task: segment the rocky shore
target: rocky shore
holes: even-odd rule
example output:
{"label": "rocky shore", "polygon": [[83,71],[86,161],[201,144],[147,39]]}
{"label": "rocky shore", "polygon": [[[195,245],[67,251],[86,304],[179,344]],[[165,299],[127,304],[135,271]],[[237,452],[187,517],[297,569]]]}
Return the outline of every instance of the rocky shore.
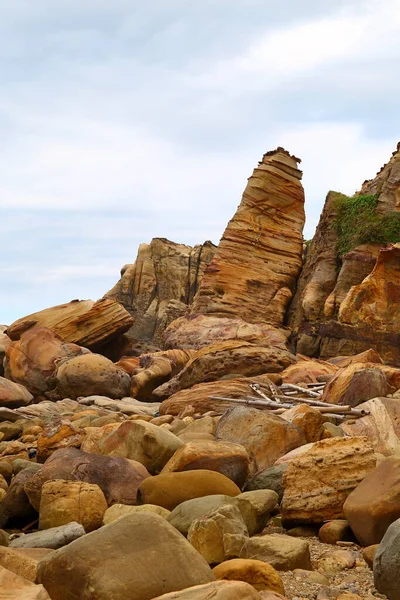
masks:
{"label": "rocky shore", "polygon": [[330,191],[314,239],[303,242],[304,196],[298,159],[281,148],[265,154],[250,177],[238,209],[229,222],[218,246],[208,242],[194,248],[159,238],[140,246],[136,263],[123,267],[120,280],[102,299],[71,302],[28,315],[0,329],[0,599],[55,600],[329,600],[400,600],[400,245],[400,145],[388,163],[351,198]]}

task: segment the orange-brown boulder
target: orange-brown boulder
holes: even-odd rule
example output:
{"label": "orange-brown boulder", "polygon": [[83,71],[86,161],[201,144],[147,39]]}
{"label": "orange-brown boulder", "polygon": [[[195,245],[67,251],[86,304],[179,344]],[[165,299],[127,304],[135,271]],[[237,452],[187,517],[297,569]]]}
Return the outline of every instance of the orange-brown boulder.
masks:
{"label": "orange-brown boulder", "polygon": [[390,524],[400,518],[400,458],[392,456],[382,461],[374,470],[365,477],[348,497],[344,505],[344,514],[358,540],[362,546],[368,546],[380,543]]}
{"label": "orange-brown boulder", "polygon": [[178,374],[169,381],[155,390],[153,395],[158,399],[164,399],[181,390],[202,382],[214,381],[231,374],[247,376],[251,376],[269,373],[278,373],[297,360],[289,351],[271,347],[253,346],[247,342],[235,341],[227,341],[201,348],[196,354]]}
{"label": "orange-brown boulder", "polygon": [[305,359],[307,360],[300,360],[296,363],[288,367],[281,372],[282,381],[285,383],[299,384],[297,383],[314,383],[318,382],[318,377],[327,377],[332,376],[337,372],[338,368],[331,364],[325,361],[319,360]]}
{"label": "orange-brown boulder", "polygon": [[244,581],[250,584],[257,590],[267,590],[277,592],[281,594],[285,594],[283,583],[279,574],[272,566],[265,562],[259,560],[245,559],[237,559],[225,561],[214,567],[213,572],[218,580],[231,580]]}
{"label": "orange-brown boulder", "polygon": [[54,421],[44,429],[37,439],[37,462],[43,463],[57,450],[69,447],[79,448],[85,435],[85,430],[72,422],[64,420],[66,421]]}
{"label": "orange-brown boulder", "polygon": [[[168,593],[153,599],[154,600],[210,600],[212,597],[212,600],[261,600],[260,594],[248,583],[240,581],[223,581],[222,580],[200,585],[198,585],[179,591]],[[267,600],[280,600],[284,597],[280,595]]]}
{"label": "orange-brown boulder", "polygon": [[331,358],[327,362],[331,363],[339,368],[343,368],[356,363],[373,363],[382,364],[383,362],[381,356],[373,349],[369,349],[353,356],[340,356]]}
{"label": "orange-brown boulder", "polygon": [[361,403],[380,396],[385,397],[389,390],[386,376],[379,365],[371,365],[368,363],[356,363],[340,369],[336,374],[331,381],[329,381],[325,387],[321,400],[332,404],[347,405],[354,407]]}
{"label": "orange-brown boulder", "polygon": [[89,353],[89,350],[74,344],[66,343],[57,335],[47,328],[43,327],[33,327],[21,334],[20,339],[11,343],[6,349],[5,368],[5,374],[6,378],[25,386],[34,396],[48,395],[52,398],[59,397],[56,387],[56,373],[58,364],[63,360]]}
{"label": "orange-brown boulder", "polygon": [[49,308],[19,319],[7,328],[7,335],[13,340],[19,340],[22,333],[36,326],[45,327],[49,329],[66,342],[77,344],[84,347],[95,348],[100,346],[127,330],[133,323],[133,317],[116,301],[108,297],[95,302],[91,300],[81,301],[77,300]]}
{"label": "orange-brown boulder", "polygon": [[216,439],[240,444],[246,448],[250,458],[250,464],[249,477],[253,476],[260,471],[272,466],[277,459],[289,451],[306,443],[305,435],[299,427],[279,417],[268,412],[246,407],[235,407],[227,411],[218,422],[216,434]]}
{"label": "orange-brown boulder", "polygon": [[284,494],[281,507],[283,520],[286,525],[316,523],[344,517],[343,504],[349,495],[366,476],[375,468],[376,460],[372,446],[367,438],[334,438],[315,442],[309,451],[290,462],[284,474]]}
{"label": "orange-brown boulder", "polygon": [[304,208],[304,192],[300,181],[301,173],[297,167],[298,160],[282,148],[265,154],[249,179],[238,209],[226,228],[214,257],[206,268],[192,307],[192,314],[202,313],[206,315],[239,317],[249,323],[268,323],[279,326],[283,323],[286,309],[292,297],[302,265],[303,242],[302,233],[305,219]]}
{"label": "orange-brown boulder", "polygon": [[243,340],[258,346],[274,346],[285,350],[289,330],[278,329],[265,323],[251,323],[234,316],[226,317],[217,315],[191,314],[190,318],[182,317],[172,322],[166,330],[164,335],[166,347],[177,348],[188,348],[199,349],[208,345],[229,340]]}
{"label": "orange-brown boulder", "polygon": [[[254,392],[250,387],[250,383],[257,383],[262,391],[266,394],[270,393],[269,383],[271,382],[277,385],[281,385],[281,378],[279,374],[271,373],[267,375],[261,375],[253,377],[242,377],[230,379],[224,379],[217,381],[197,384],[190,388],[181,390],[162,402],[160,406],[160,414],[178,415],[187,407],[191,406],[194,413],[202,414],[210,411],[214,411],[222,413],[229,408],[236,405],[228,400],[230,399],[243,398],[250,396],[254,396]],[[211,398],[215,396],[227,398],[227,400],[216,400]]]}
{"label": "orange-brown boulder", "polygon": [[282,413],[281,417],[285,420],[299,427],[303,432],[307,443],[319,441],[321,439],[323,432],[324,417],[318,410],[306,404],[298,404]]}
{"label": "orange-brown boulder", "polygon": [[0,566],[0,587],[3,597],[9,600],[51,600],[50,597],[42,585],[38,585],[20,576],[6,568]]}
{"label": "orange-brown boulder", "polygon": [[139,489],[138,496],[142,504],[154,504],[172,511],[177,506],[183,502],[196,498],[212,495],[221,494],[229,496],[237,496],[241,491],[236,484],[223,474],[214,471],[206,470],[191,470],[193,471],[175,472],[167,473],[151,477],[143,481]]}
{"label": "orange-brown boulder", "polygon": [[33,399],[32,394],[22,385],[9,380],[2,377],[0,377],[0,406],[10,408],[17,408],[29,404]]}
{"label": "orange-brown boulder", "polygon": [[177,450],[162,470],[162,473],[200,469],[216,471],[223,474],[236,483],[238,487],[242,488],[247,479],[249,467],[249,457],[245,448],[241,445],[228,442],[194,441],[186,444]]}

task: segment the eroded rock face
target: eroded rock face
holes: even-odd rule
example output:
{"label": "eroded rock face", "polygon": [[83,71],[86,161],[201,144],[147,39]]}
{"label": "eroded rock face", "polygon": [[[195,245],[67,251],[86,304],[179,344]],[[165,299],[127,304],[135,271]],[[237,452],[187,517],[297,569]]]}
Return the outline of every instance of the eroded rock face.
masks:
{"label": "eroded rock face", "polygon": [[192,305],[192,313],[239,317],[249,323],[269,323],[273,325],[282,325],[286,308],[292,296],[296,281],[302,265],[302,231],[304,224],[304,192],[300,182],[301,174],[297,167],[298,160],[283,149],[279,148],[272,152],[265,154],[249,179],[239,207],[226,228],[214,257],[206,269],[197,294]]}
{"label": "eroded rock face", "polygon": [[178,244],[162,238],[154,238],[150,244],[141,244],[138,251],[138,255],[135,263],[124,267],[120,281],[105,296],[117,299],[129,312],[134,318],[134,323],[127,336],[133,340],[143,340],[160,344],[164,330],[171,321],[184,314],[192,300],[196,292],[205,267],[210,261],[216,248],[210,241],[195,247]]}
{"label": "eroded rock face", "polygon": [[76,300],[69,303],[49,308],[19,319],[7,328],[7,335],[13,340],[18,340],[23,332],[33,327],[39,326],[48,328],[65,341],[93,349],[103,345],[131,327],[133,320],[130,314],[116,301],[110,298],[95,302],[91,300],[80,301]]}
{"label": "eroded rock face", "polygon": [[378,194],[378,211],[385,215],[389,211],[400,211],[400,197],[399,193],[400,183],[400,142],[399,142],[388,163],[384,165],[374,178],[364,182],[360,191],[361,194]]}
{"label": "eroded rock face", "polygon": [[375,468],[376,460],[372,446],[368,439],[363,437],[356,438],[334,438],[316,442],[309,451],[292,460],[289,464],[284,474],[284,494],[282,504],[282,516],[286,524],[294,524],[321,523],[325,521],[344,517],[343,510],[343,504],[349,495],[364,478],[368,474]]}
{"label": "eroded rock face", "polygon": [[6,379],[0,376],[0,406],[4,407],[13,408],[17,408],[29,404],[33,399],[32,395],[24,386]]}

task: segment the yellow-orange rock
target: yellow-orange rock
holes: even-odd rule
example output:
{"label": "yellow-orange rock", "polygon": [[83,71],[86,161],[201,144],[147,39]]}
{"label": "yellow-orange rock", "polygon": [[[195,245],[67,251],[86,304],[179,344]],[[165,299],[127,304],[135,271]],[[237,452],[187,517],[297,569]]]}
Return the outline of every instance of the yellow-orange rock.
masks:
{"label": "yellow-orange rock", "polygon": [[33,327],[21,334],[20,339],[11,343],[6,349],[5,368],[5,377],[23,385],[35,396],[46,395],[57,398],[55,374],[59,363],[68,358],[72,358],[89,352],[90,351],[73,343],[66,343],[57,335],[46,327]]}
{"label": "yellow-orange rock", "polygon": [[91,348],[100,346],[127,330],[133,323],[133,317],[115,300],[109,298],[99,300],[95,302],[91,300],[80,301],[76,300],[68,303],[49,308],[19,319],[7,328],[7,335],[13,340],[19,340],[22,333],[35,326],[47,327],[66,342],[75,343],[82,346]]}
{"label": "yellow-orange rock", "polygon": [[51,600],[45,589],[42,585],[37,585],[5,568],[0,566],[0,588],[2,591],[2,595],[9,600]]}
{"label": "yellow-orange rock", "polygon": [[0,377],[0,407],[17,408],[29,404],[33,399],[32,395],[24,386],[4,378]]}
{"label": "yellow-orange rock", "polygon": [[370,275],[363,280],[360,284],[352,288],[341,305],[339,313],[339,321],[353,325],[366,325],[372,328],[392,332],[399,332],[400,312],[400,243],[388,248],[381,249],[374,268]]}
{"label": "yellow-orange rock", "polygon": [[61,421],[54,421],[45,428],[38,438],[37,443],[37,462],[43,463],[57,450],[64,448],[80,448],[82,441],[85,436],[85,430],[77,425],[67,420]]}
{"label": "yellow-orange rock", "polygon": [[323,432],[323,425],[325,420],[322,414],[314,408],[306,404],[299,404],[285,411],[281,416],[284,419],[300,428],[303,432],[307,443],[315,442],[321,439]]}
{"label": "yellow-orange rock", "polygon": [[162,473],[186,471],[198,469],[203,469],[215,471],[222,473],[237,484],[239,488],[242,488],[247,479],[249,468],[249,457],[245,448],[238,444],[228,442],[198,441],[192,441],[179,448],[164,467]]}
{"label": "yellow-orange rock", "polygon": [[280,375],[271,373],[267,375],[261,375],[253,377],[246,377],[230,379],[225,379],[213,382],[197,384],[190,388],[182,390],[174,394],[160,404],[160,414],[178,415],[187,407],[191,406],[194,413],[202,414],[211,411],[223,412],[234,405],[230,400],[214,400],[210,398],[214,396],[229,398],[242,398],[254,394],[250,387],[250,383],[257,383],[260,387],[261,391],[268,395],[270,391],[268,384],[269,380],[278,385],[282,384]]}
{"label": "yellow-orange rock", "polygon": [[265,562],[259,560],[245,559],[233,559],[225,561],[214,567],[213,572],[218,580],[231,580],[244,581],[250,584],[257,590],[267,590],[277,592],[281,594],[285,594],[283,583],[279,574],[272,566]]}
{"label": "yellow-orange rock", "polygon": [[281,372],[282,381],[285,383],[290,383],[294,384],[301,383],[314,383],[318,382],[318,377],[332,376],[337,372],[338,368],[335,366],[325,361],[314,359],[314,360],[306,358],[288,367]]}
{"label": "yellow-orange rock", "polygon": [[331,363],[339,368],[343,368],[355,363],[373,363],[382,364],[383,362],[381,356],[374,349],[370,349],[355,355],[351,356],[340,356],[331,358],[327,362]]}
{"label": "yellow-orange rock", "polygon": [[259,346],[274,346],[279,348],[286,349],[286,342],[289,334],[289,330],[280,329],[264,323],[249,323],[238,317],[225,317],[191,313],[190,318],[184,317],[174,320],[165,331],[164,338],[166,347],[177,348],[188,348],[199,349],[210,344],[228,340],[243,340]]}
{"label": "yellow-orange rock", "polygon": [[154,397],[160,400],[168,397],[182,389],[188,388],[198,383],[218,380],[227,375],[241,375],[248,376],[279,372],[297,360],[289,351],[271,347],[261,347],[252,345],[247,342],[235,341],[227,341],[205,347],[199,350],[195,355],[179,373],[167,383],[154,390]]}
{"label": "yellow-orange rock", "polygon": [[267,323],[280,326],[283,322],[286,308],[291,299],[302,264],[303,243],[302,234],[305,219],[304,208],[304,192],[300,181],[301,173],[297,167],[298,160],[283,149],[279,148],[274,151],[265,154],[250,178],[237,211],[227,226],[214,257],[206,268],[192,307],[192,314],[202,313],[220,316],[236,316],[250,323]]}
{"label": "yellow-orange rock", "polygon": [[384,396],[388,393],[389,388],[386,376],[379,364],[361,363],[355,363],[339,370],[333,378],[325,387],[321,400],[328,403],[333,404],[349,405],[354,407],[361,403],[376,397]]}
{"label": "yellow-orange rock", "polygon": [[282,515],[285,525],[297,524],[318,523],[328,520],[344,518],[343,505],[349,495],[365,477],[369,473],[375,468],[376,460],[372,445],[367,438],[363,437],[355,438],[333,438],[320,441],[313,444],[309,451],[290,462],[283,476],[284,484],[284,494],[281,507]]}

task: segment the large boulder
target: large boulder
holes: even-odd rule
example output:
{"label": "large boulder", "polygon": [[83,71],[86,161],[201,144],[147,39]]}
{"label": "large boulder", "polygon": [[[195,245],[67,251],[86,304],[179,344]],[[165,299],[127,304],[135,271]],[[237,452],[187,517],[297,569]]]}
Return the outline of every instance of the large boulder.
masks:
{"label": "large boulder", "polygon": [[0,503],[0,527],[3,527],[14,520],[18,520],[19,523],[23,522],[30,523],[37,517],[37,512],[31,504],[25,491],[24,487],[26,483],[35,473],[35,469],[28,468],[21,471],[13,477],[12,481],[5,495]]}
{"label": "large boulder", "polygon": [[265,562],[257,560],[247,559],[231,559],[216,566],[213,570],[214,575],[220,580],[233,580],[244,581],[250,584],[257,590],[267,590],[283,594],[285,593],[283,583],[279,574],[272,566]]}
{"label": "large boulder", "polygon": [[256,346],[244,341],[233,340],[213,344],[200,349],[181,371],[168,382],[154,390],[154,397],[162,400],[181,390],[189,388],[198,383],[214,381],[231,374],[247,376],[259,375],[267,373],[278,373],[297,360],[289,351],[280,348]]}
{"label": "large boulder", "polygon": [[109,600],[113,598],[120,600],[151,600],[161,594],[186,588],[194,585],[207,583],[214,580],[214,575],[204,559],[200,556],[187,540],[160,516],[147,512],[126,516],[87,535],[58,550],[40,562],[38,572],[38,579],[44,586],[53,600],[82,600],[91,597],[101,600]]}
{"label": "large boulder", "polygon": [[68,303],[49,308],[19,319],[7,328],[7,335],[13,340],[17,340],[24,331],[36,326],[46,327],[67,342],[74,343],[85,347],[94,348],[99,347],[125,331],[134,323],[131,316],[119,303],[112,299],[103,299],[96,302],[89,300],[80,301],[76,300]]}
{"label": "large boulder", "polygon": [[244,445],[250,457],[250,476],[273,465],[277,458],[281,457],[289,451],[306,443],[305,435],[299,427],[273,414],[255,409],[244,407],[236,407],[227,411],[219,421],[216,434],[217,439]]}
{"label": "large boulder", "polygon": [[20,338],[7,346],[4,364],[6,378],[25,386],[33,396],[48,396],[52,399],[58,398],[56,375],[57,367],[62,360],[79,356],[90,351],[77,345],[64,342],[60,337],[47,328],[37,326],[30,329],[21,334]]}
{"label": "large boulder", "polygon": [[308,543],[304,540],[286,535],[276,534],[257,536],[247,539],[242,546],[239,557],[242,558],[260,560],[266,562],[276,569],[282,571],[291,571],[295,569],[301,569],[312,570],[309,547]]}
{"label": "large boulder", "polygon": [[37,585],[5,568],[0,566],[0,587],[2,596],[8,600],[51,600],[45,589],[42,585]]}
{"label": "large boulder", "polygon": [[160,506],[150,504],[146,504],[137,506],[126,505],[120,504],[115,504],[107,509],[104,514],[103,519],[103,525],[106,525],[118,519],[129,514],[135,514],[143,512],[151,512],[159,515],[166,519],[167,519],[172,512]]}
{"label": "large boulder", "polygon": [[385,459],[371,472],[365,477],[348,497],[344,505],[344,514],[359,542],[364,546],[379,544],[390,524],[400,518],[400,458],[392,456]]}
{"label": "large boulder", "polygon": [[13,382],[0,376],[0,406],[10,408],[12,409],[28,405],[33,399],[33,395],[22,385]]}
{"label": "large boulder", "polygon": [[400,550],[400,519],[398,519],[390,525],[385,534],[375,554],[373,564],[374,580],[374,584],[379,593],[386,595],[389,600],[400,600],[400,590],[398,578],[399,576]]}
{"label": "large boulder", "polygon": [[310,450],[294,459],[289,463],[284,475],[284,494],[281,507],[283,520],[286,525],[321,523],[325,521],[344,517],[343,504],[349,495],[366,476],[375,468],[376,460],[372,446],[367,438],[331,438],[314,443]]}
{"label": "large boulder", "polygon": [[57,527],[73,522],[81,523],[87,533],[98,528],[102,525],[103,517],[108,507],[107,502],[102,491],[98,485],[84,482],[72,481],[58,479],[45,482],[42,488],[39,515],[39,529],[47,529]]}
{"label": "large boulder", "polygon": [[377,453],[387,456],[400,452],[400,403],[398,399],[394,398],[374,398],[358,406],[358,409],[366,411],[367,415],[356,420],[345,422],[341,425],[341,429],[348,435],[353,437],[362,436],[368,437]]}
{"label": "large boulder", "polygon": [[[42,487],[45,482],[54,479],[60,479],[72,481],[80,481],[98,485],[102,490],[109,505],[117,503],[130,504],[136,504],[137,498],[137,490],[144,479],[150,476],[143,464],[120,457],[103,456],[96,454],[86,453],[74,448],[69,448],[56,451],[46,462],[40,470],[29,475],[28,479],[24,481],[24,489],[32,506],[39,510]],[[22,471],[17,477],[21,476]]]}
{"label": "large boulder", "polygon": [[249,465],[249,457],[245,448],[241,445],[228,442],[194,441],[186,444],[177,450],[173,456],[163,468],[162,473],[200,469],[216,471],[225,475],[237,484],[241,488],[247,480]]}
{"label": "large boulder", "polygon": [[102,395],[112,398],[122,398],[129,395],[130,385],[130,377],[124,370],[119,368],[107,358],[98,354],[85,354],[87,355],[78,356],[62,363],[59,367],[56,374],[57,384],[61,396],[75,399],[81,396]]}
{"label": "large boulder", "polygon": [[312,383],[316,383],[320,380],[317,378],[328,378],[333,377],[338,370],[338,367],[326,361],[314,359],[315,360],[309,359],[303,360],[307,357],[302,357],[303,359],[285,369],[281,372],[282,381],[285,383],[297,384]]}
{"label": "large boulder", "polygon": [[246,491],[261,490],[272,490],[276,492],[280,502],[282,499],[284,491],[283,480],[283,475],[287,467],[287,463],[282,463],[284,464],[275,465],[257,473],[254,477],[247,482],[246,487]]}
{"label": "large boulder", "polygon": [[[130,391],[130,395],[135,398],[142,401],[149,401],[153,400],[153,393],[154,389],[166,382],[179,372],[196,353],[192,350],[186,350],[177,349],[149,354],[145,354],[139,358],[139,364],[132,374]],[[129,359],[125,358],[125,365]]]}
{"label": "large boulder", "polygon": [[169,510],[172,510],[181,503],[194,498],[198,498],[215,494],[223,494],[229,496],[235,496],[239,494],[240,490],[235,483],[220,473],[214,471],[204,470],[189,471],[169,473],[155,476],[143,481],[138,492],[138,497],[143,504],[155,504],[163,507]]}
{"label": "large boulder", "polygon": [[80,448],[82,441],[86,434],[85,429],[74,423],[68,420],[62,420],[56,419],[43,429],[37,439],[37,454],[36,458],[38,463],[44,463],[55,451],[66,448]]}
{"label": "large boulder", "polygon": [[35,582],[37,574],[38,563],[43,557],[53,552],[51,549],[38,548],[30,549],[25,548],[21,549],[0,546],[0,566],[6,568],[20,576],[32,582]]}
{"label": "large boulder", "polygon": [[360,364],[356,363],[339,370],[333,378],[325,387],[321,400],[332,404],[347,405],[354,407],[373,398],[386,396],[389,389],[387,379],[384,372],[380,369],[378,365]]}
{"label": "large boulder", "polygon": [[216,581],[210,583],[191,587],[181,591],[168,593],[153,599],[154,600],[210,600],[212,597],[212,600],[260,600],[261,596],[252,586],[245,582],[239,581]]}
{"label": "large boulder", "polygon": [[131,459],[140,462],[153,474],[159,473],[178,449],[183,446],[183,441],[166,429],[157,426],[142,419],[126,421],[116,426],[114,424],[92,430],[82,445],[82,450],[110,456],[118,456]]}
{"label": "large boulder", "polygon": [[285,420],[300,428],[303,432],[307,443],[315,442],[320,440],[323,434],[323,427],[325,420],[322,414],[315,408],[306,404],[297,404],[297,405],[283,412],[281,416]]}

